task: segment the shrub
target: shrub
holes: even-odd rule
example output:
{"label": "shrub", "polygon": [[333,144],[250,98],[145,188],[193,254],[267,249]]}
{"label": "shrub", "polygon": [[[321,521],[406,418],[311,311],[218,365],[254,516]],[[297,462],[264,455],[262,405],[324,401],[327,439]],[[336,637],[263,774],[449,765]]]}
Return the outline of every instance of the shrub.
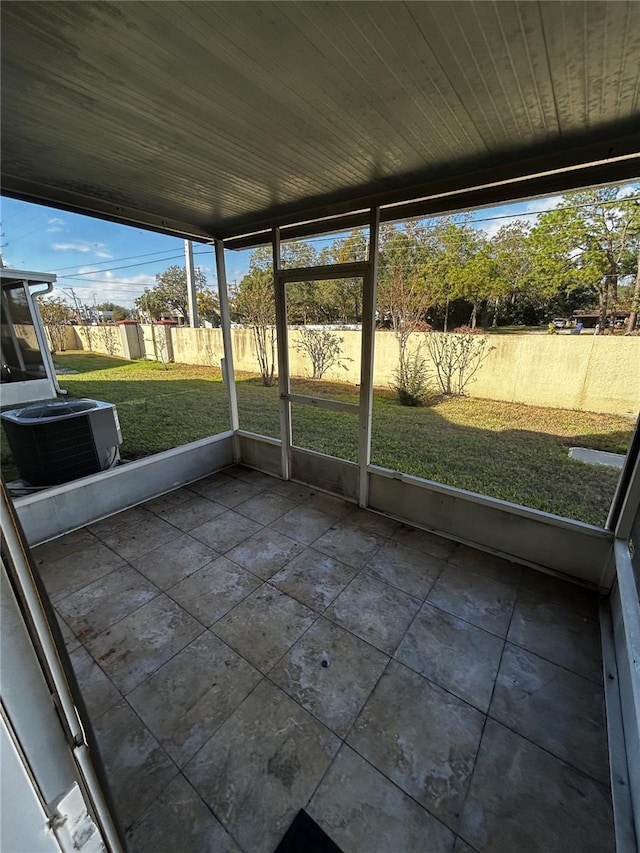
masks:
{"label": "shrub", "polygon": [[488,337],[481,331],[467,327],[460,327],[452,333],[433,333],[427,336],[427,344],[434,367],[436,380],[441,393],[447,396],[463,396],[467,386],[492,348],[488,348]]}
{"label": "shrub", "polygon": [[336,336],[326,329],[316,329],[302,328],[299,332],[299,339],[294,346],[296,350],[305,354],[309,357],[312,363],[312,379],[321,379],[328,370],[336,365],[347,371],[346,361],[352,360],[342,358],[342,344],[345,340]]}
{"label": "shrub", "polygon": [[398,369],[394,373],[394,382],[391,386],[395,392],[401,405],[415,407],[424,405],[432,395],[430,388],[430,378],[426,360],[421,353],[421,344],[412,351],[404,350],[404,357],[400,360]]}

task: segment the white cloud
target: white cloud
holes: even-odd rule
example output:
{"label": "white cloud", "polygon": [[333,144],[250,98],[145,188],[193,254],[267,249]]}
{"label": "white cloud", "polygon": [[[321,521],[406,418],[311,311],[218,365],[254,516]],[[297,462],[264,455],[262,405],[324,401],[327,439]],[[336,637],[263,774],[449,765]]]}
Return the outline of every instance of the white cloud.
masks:
{"label": "white cloud", "polygon": [[132,308],[135,299],[140,296],[145,288],[155,285],[155,276],[143,273],[127,277],[118,276],[112,272],[96,269],[90,266],[85,266],[78,271],[78,278],[61,279],[56,290],[63,290],[58,294],[63,296],[69,305],[74,303],[69,289],[73,287],[77,301],[83,304],[94,305],[94,296],[96,303],[111,302]]}
{"label": "white cloud", "polygon": [[637,194],[640,189],[640,184],[636,183],[633,183],[622,186],[619,191],[617,197],[620,199],[626,198]]}
{"label": "white cloud", "polygon": [[92,250],[92,245],[87,243],[54,243],[51,248],[55,251],[73,251],[83,253],[87,253]]}
{"label": "white cloud", "polygon": [[541,213],[559,207],[563,200],[563,196],[553,196],[534,199],[526,203],[525,208],[525,213],[531,216],[535,215],[536,217]]}
{"label": "white cloud", "polygon": [[93,253],[98,258],[111,259],[112,255],[105,251],[106,244],[97,242],[93,243],[85,242],[70,242],[68,243],[55,243],[50,247],[55,251],[66,251],[86,254]]}
{"label": "white cloud", "polygon": [[47,233],[54,233],[64,231],[64,224],[63,220],[59,218],[55,217],[48,219],[48,224]]}

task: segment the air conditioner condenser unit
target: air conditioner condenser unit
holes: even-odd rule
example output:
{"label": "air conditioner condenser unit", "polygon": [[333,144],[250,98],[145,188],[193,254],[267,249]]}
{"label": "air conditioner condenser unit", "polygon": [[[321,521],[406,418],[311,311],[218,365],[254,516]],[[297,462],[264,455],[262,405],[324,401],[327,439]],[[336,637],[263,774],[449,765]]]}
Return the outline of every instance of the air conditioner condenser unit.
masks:
{"label": "air conditioner condenser unit", "polygon": [[3,412],[0,416],[21,479],[31,486],[50,486],[71,481],[110,468],[119,460],[119,449],[122,439],[116,405],[95,400],[79,399],[75,400],[53,400]]}

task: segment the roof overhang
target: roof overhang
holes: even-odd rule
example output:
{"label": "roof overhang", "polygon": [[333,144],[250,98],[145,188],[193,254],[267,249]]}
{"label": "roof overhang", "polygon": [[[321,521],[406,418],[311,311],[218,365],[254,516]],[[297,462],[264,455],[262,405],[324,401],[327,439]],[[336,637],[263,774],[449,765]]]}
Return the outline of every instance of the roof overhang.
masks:
{"label": "roof overhang", "polygon": [[[386,220],[637,177],[640,172],[640,3],[625,2],[479,2],[247,2],[10,2],[2,9],[2,191],[8,195],[198,239],[249,237],[235,244],[249,244],[268,228],[347,214],[382,204]],[[418,205],[401,206],[419,197]]]}

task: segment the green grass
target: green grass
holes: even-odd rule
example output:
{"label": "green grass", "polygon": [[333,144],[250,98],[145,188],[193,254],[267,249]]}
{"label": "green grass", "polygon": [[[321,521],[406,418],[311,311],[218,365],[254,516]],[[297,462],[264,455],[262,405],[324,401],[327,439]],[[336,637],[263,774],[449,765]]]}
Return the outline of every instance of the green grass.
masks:
{"label": "green grass", "polygon": [[[372,460],[374,464],[598,525],[604,524],[618,477],[616,469],[586,465],[568,458],[568,448],[575,445],[621,453],[626,451],[633,424],[623,417],[466,398],[447,399],[430,407],[414,409],[400,406],[390,391],[378,390],[374,400]],[[122,458],[134,459],[229,429],[227,396],[217,368],[170,364],[165,371],[160,364],[145,361],[131,362],[105,356],[69,353],[56,356],[56,363],[80,372],[59,377],[61,386],[73,397],[84,396],[116,403],[123,433]],[[301,405],[292,407],[294,443],[352,461],[357,461],[357,417]],[[239,374],[237,381],[241,428],[270,436],[279,437],[278,388],[265,388],[255,376]],[[357,402],[357,389],[340,384],[296,379],[292,390],[298,393]],[[3,465],[11,462],[3,454]]]}

